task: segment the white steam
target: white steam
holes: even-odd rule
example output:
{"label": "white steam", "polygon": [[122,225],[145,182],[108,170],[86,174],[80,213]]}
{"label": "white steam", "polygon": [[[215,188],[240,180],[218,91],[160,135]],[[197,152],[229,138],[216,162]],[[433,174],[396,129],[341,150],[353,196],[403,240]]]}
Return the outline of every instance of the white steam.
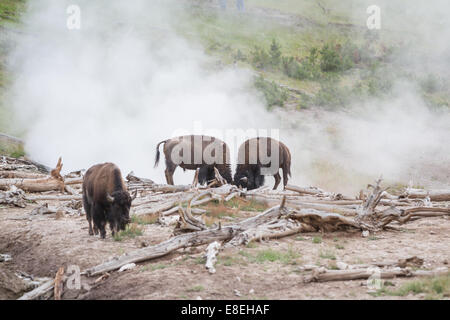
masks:
{"label": "white steam", "polygon": [[[431,181],[435,178],[445,184],[450,170],[449,147],[450,127],[448,114],[437,116],[429,111],[417,93],[417,89],[409,84],[398,84],[394,98],[388,101],[374,101],[351,112],[321,113],[317,116],[311,111],[292,113],[270,113],[266,111],[262,97],[252,88],[252,76],[249,72],[230,67],[218,69],[213,58],[206,56],[201,47],[177,35],[172,28],[178,17],[172,9],[177,1],[119,1],[76,1],[81,10],[82,30],[69,30],[66,26],[67,8],[74,1],[32,0],[28,11],[24,16],[25,32],[17,41],[17,46],[10,58],[16,79],[11,92],[19,125],[27,129],[26,148],[31,157],[50,166],[54,165],[58,157],[62,155],[65,171],[89,167],[96,163],[110,161],[119,165],[124,175],[131,171],[161,183],[165,182],[163,161],[157,169],[153,169],[156,143],[180,133],[191,133],[196,122],[200,122],[204,129],[281,129],[280,138],[290,148],[293,157],[292,182],[302,185],[314,185],[339,191],[354,192],[382,174],[388,179],[419,182],[425,178]],[[178,169],[174,177],[175,183],[189,183],[193,176]],[[448,42],[439,44],[439,66],[448,55]],[[420,31],[428,36],[428,19]],[[414,67],[422,64],[414,59],[408,62]],[[232,159],[235,159],[234,142],[226,141],[232,145]],[[422,170],[426,162],[430,170]],[[440,5],[448,8],[447,0]]]}

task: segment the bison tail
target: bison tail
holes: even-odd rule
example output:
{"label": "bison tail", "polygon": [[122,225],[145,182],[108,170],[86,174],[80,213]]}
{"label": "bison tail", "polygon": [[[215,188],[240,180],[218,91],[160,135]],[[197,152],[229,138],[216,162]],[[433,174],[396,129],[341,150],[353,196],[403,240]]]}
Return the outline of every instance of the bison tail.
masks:
{"label": "bison tail", "polygon": [[288,150],[286,146],[286,150],[287,156],[286,154],[285,168],[283,168],[283,171],[287,172],[288,176],[291,177],[291,155],[289,149]]}
{"label": "bison tail", "polygon": [[159,142],[156,147],[156,154],[154,167],[156,168],[158,166],[160,158],[160,154],[159,147],[162,143],[166,143],[168,141],[166,140]]}

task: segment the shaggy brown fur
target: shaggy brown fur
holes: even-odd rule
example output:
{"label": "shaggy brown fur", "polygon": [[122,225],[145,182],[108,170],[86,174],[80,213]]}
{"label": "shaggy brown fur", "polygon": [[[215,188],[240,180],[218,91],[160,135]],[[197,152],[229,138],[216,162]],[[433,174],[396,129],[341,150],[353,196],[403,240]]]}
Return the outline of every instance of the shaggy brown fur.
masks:
{"label": "shaggy brown fur", "polygon": [[[164,144],[163,152],[164,152],[166,160],[166,167],[165,172],[167,183],[172,185],[174,184],[173,177],[175,169],[179,166],[185,170],[195,170],[202,167],[205,172],[202,176],[206,176],[209,180],[214,167],[216,167],[223,178],[227,180],[228,184],[232,182],[232,179],[230,165],[230,154],[228,146],[221,140],[213,137],[196,135],[187,135],[166,140],[158,143],[156,150],[155,167],[158,165],[160,157],[159,145]],[[215,151],[209,149],[215,145],[222,147],[222,154],[216,157],[221,160],[213,163],[207,163],[203,156],[210,153],[212,157],[215,157]],[[173,157],[175,147],[179,148],[180,151],[179,156],[184,159],[184,155],[188,161],[182,161],[179,164]],[[183,150],[189,150],[191,154],[187,155],[183,154]],[[198,163],[194,163],[196,159],[199,159]],[[208,170],[204,170],[206,165]]]}
{"label": "shaggy brown fur", "polygon": [[[261,174],[261,168],[267,168],[271,166],[271,162],[262,165],[260,157],[260,148],[266,147],[268,149],[263,154],[267,155],[267,157],[271,157],[272,152],[279,152],[279,165],[276,171],[273,175],[275,179],[275,184],[273,190],[277,189],[281,179],[278,169],[282,169],[283,173],[283,185],[286,186],[288,182],[288,176],[291,176],[290,165],[291,167],[291,155],[289,149],[283,143],[271,138],[265,137],[259,137],[247,140],[240,146],[238,156],[238,163],[234,179],[234,184],[240,186],[245,187],[249,190],[256,189],[264,184],[264,178]],[[252,155],[250,153],[252,145],[255,145],[256,154]],[[256,163],[253,163],[252,158],[256,158]]]}
{"label": "shaggy brown fur", "polygon": [[[105,226],[108,221],[113,235],[120,230],[124,230],[126,226],[130,221],[129,215],[132,199],[122,178],[120,169],[113,163],[96,164],[88,170],[84,176],[82,188],[83,194],[83,203],[89,225],[89,235],[97,234],[100,229],[101,238],[105,238],[106,233]],[[94,224],[94,228],[92,228],[92,219]]]}

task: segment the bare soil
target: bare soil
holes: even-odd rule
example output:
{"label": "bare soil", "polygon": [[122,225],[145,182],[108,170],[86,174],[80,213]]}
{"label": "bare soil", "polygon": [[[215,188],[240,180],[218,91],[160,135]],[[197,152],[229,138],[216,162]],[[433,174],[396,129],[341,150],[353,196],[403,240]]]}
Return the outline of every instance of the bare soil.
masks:
{"label": "bare soil", "polygon": [[[302,234],[237,248],[229,248],[220,252],[215,274],[209,274],[205,268],[203,257],[205,246],[178,251],[164,257],[139,264],[133,269],[119,273],[115,271],[106,279],[94,284],[94,279],[82,278],[91,285],[91,290],[65,290],[62,299],[260,299],[411,299],[424,298],[420,294],[401,297],[375,297],[369,293],[365,280],[304,284],[301,279],[307,273],[300,268],[304,265],[322,265],[331,268],[340,260],[348,264],[362,264],[417,256],[425,260],[423,269],[431,269],[448,265],[450,258],[450,220],[446,217],[419,220],[408,224],[399,232],[382,232],[364,239],[360,233],[332,233],[326,234],[314,233]],[[25,272],[36,277],[54,277],[60,266],[77,265],[83,270],[146,245],[154,245],[171,237],[173,228],[152,224],[142,225],[143,234],[134,238],[125,238],[121,241],[114,241],[109,231],[105,240],[88,235],[88,226],[85,216],[30,215],[31,210],[39,204],[29,204],[25,209],[5,207],[0,208],[0,253],[12,255],[12,261],[0,262],[1,272]],[[23,292],[19,288],[14,291],[6,290],[0,282],[0,299],[11,299],[19,297]],[[391,281],[396,288],[409,279],[399,278]],[[255,215],[260,212],[246,212],[246,216]],[[226,219],[221,223],[225,224],[230,221]]]}

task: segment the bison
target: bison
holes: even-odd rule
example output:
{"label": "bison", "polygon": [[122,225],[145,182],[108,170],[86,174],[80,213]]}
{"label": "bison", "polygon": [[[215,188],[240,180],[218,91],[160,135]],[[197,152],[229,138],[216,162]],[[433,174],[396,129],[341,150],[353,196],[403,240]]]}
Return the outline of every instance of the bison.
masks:
{"label": "bison", "polygon": [[[265,137],[258,137],[247,140],[239,147],[238,156],[238,162],[233,183],[238,186],[251,190],[261,187],[264,183],[264,175],[273,174],[275,181],[274,190],[277,188],[281,180],[279,169],[281,168],[283,172],[283,185],[286,186],[288,181],[288,176],[291,176],[290,166],[291,164],[291,155],[289,149],[283,143],[271,138]],[[267,168],[272,168],[272,172],[262,172],[262,168]],[[274,153],[278,151],[278,155]]]}
{"label": "bison", "polygon": [[173,176],[175,169],[179,166],[185,170],[195,170],[199,168],[199,181],[201,184],[214,179],[214,166],[228,183],[232,183],[232,177],[230,165],[230,154],[229,149],[226,143],[214,137],[199,135],[186,135],[162,141],[157,144],[156,149],[155,168],[158,165],[160,157],[159,145],[164,144],[163,150],[166,160],[166,166],[165,173],[167,184],[174,185]]}
{"label": "bison", "polygon": [[[105,227],[108,221],[113,236],[120,230],[124,230],[126,226],[130,221],[129,212],[132,201],[136,196],[136,193],[132,198],[128,192],[122,177],[120,169],[113,163],[96,164],[88,170],[84,176],[82,188],[83,198],[83,204],[89,225],[89,235],[98,234],[99,229],[101,237],[105,238],[106,234]],[[92,219],[93,221],[93,229],[92,226]]]}

